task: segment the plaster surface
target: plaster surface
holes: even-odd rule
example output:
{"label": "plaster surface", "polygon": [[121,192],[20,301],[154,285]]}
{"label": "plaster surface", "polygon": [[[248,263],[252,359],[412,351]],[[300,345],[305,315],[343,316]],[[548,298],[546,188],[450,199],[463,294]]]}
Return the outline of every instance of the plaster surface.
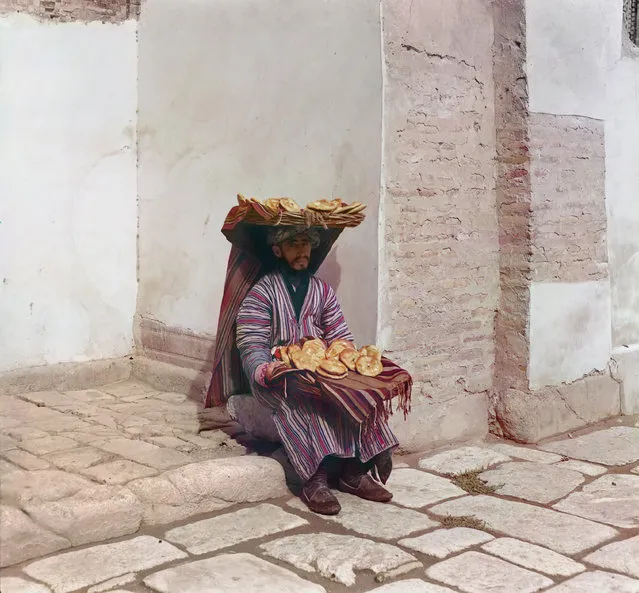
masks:
{"label": "plaster surface", "polygon": [[129,353],[133,345],[132,326],[136,295],[136,86],[137,70],[136,21],[128,21],[118,25],[99,23],[44,23],[26,15],[12,13],[0,17],[0,221],[0,372],[43,365],[119,357]]}
{"label": "plaster surface", "polygon": [[607,71],[617,58],[622,32],[622,0],[564,0],[557,2],[550,0],[526,0],[527,64],[530,111],[560,115],[579,115],[604,120],[607,114],[606,103],[606,93]]}
{"label": "plaster surface", "polygon": [[610,286],[608,280],[589,282],[561,283],[532,283],[531,288],[529,381],[531,389],[538,389],[544,386],[571,382],[594,370],[606,369],[611,352],[610,322]]}
{"label": "plaster surface", "polygon": [[639,345],[639,152],[636,147],[639,136],[639,49],[634,56],[626,56],[617,62],[608,79],[608,112],[605,125],[606,169],[606,201],[608,217],[607,227],[612,306],[612,338],[614,347]]}
{"label": "plaster surface", "polygon": [[140,207],[140,275],[139,314],[172,325],[211,335],[216,331],[229,245],[219,230],[238,193],[257,197],[290,196],[303,205],[317,198],[335,196],[368,204],[366,223],[356,229],[345,231],[320,273],[336,288],[351,328],[360,342],[373,342],[377,323],[377,216],[379,191],[382,102],[379,5],[375,0],[338,1],[290,0],[227,2],[156,0],[142,6],[139,41]]}

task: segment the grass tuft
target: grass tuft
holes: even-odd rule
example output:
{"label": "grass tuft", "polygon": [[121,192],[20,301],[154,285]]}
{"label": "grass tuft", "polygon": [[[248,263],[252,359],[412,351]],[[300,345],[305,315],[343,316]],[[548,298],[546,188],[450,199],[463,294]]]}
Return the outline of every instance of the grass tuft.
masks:
{"label": "grass tuft", "polygon": [[451,516],[449,515],[439,520],[442,526],[446,528],[465,527],[480,530],[486,530],[487,526],[485,522],[473,516]]}
{"label": "grass tuft", "polygon": [[483,494],[493,494],[499,487],[489,485],[483,480],[479,476],[482,470],[473,470],[454,475],[451,478],[452,482],[470,494],[474,495]]}

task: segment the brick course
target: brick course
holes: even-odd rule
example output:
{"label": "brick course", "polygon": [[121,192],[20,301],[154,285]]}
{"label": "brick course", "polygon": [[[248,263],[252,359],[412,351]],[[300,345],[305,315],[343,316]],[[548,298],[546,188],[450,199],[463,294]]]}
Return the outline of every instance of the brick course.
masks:
{"label": "brick course", "polygon": [[584,117],[531,113],[529,121],[531,141],[532,177],[532,281],[575,282],[601,280],[608,276],[606,235],[607,221],[605,206],[605,171],[604,122]]}
{"label": "brick course", "polygon": [[490,16],[481,1],[473,5],[479,19],[489,17],[474,45],[475,54],[443,38],[424,46],[418,26],[437,27],[430,17],[438,18],[438,3],[416,0],[411,3],[388,3],[384,23],[387,78],[385,106],[385,254],[388,273],[385,312],[392,330],[386,346],[394,357],[413,372],[416,394],[427,393],[435,399],[448,398],[456,394],[489,390],[491,383],[494,358],[493,325],[498,292],[498,248],[494,185],[494,135]]}
{"label": "brick course", "polygon": [[494,4],[495,32],[494,55],[495,114],[497,167],[497,206],[500,250],[499,267],[501,282],[500,302],[495,325],[496,357],[494,379],[495,399],[509,389],[528,390],[527,370],[529,355],[528,319],[529,307],[529,289],[531,274],[531,197],[528,122],[528,93],[525,66],[526,49],[524,0],[503,0]]}
{"label": "brick course", "polygon": [[62,22],[79,21],[89,21],[120,22],[132,18],[138,18],[141,0],[0,0],[0,14],[14,12],[25,12],[38,18]]}

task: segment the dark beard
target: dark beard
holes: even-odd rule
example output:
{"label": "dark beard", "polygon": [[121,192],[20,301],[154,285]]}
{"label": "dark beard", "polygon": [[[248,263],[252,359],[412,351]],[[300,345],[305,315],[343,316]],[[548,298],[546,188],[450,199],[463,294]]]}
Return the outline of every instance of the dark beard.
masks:
{"label": "dark beard", "polygon": [[280,258],[278,261],[278,268],[289,281],[296,287],[303,281],[310,277],[310,272],[308,267],[302,270],[297,270],[291,267],[285,259]]}
{"label": "dark beard", "polygon": [[294,269],[284,260],[278,260],[278,268],[283,278],[291,299],[297,320],[299,321],[301,310],[308,291],[311,275],[309,269],[299,270]]}

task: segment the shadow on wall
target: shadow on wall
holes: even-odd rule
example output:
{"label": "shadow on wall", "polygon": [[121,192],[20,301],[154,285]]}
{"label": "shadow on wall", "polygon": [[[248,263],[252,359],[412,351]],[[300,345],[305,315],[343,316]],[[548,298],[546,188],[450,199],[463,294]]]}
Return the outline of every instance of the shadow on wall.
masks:
{"label": "shadow on wall", "polygon": [[329,283],[336,292],[341,282],[341,267],[338,261],[337,252],[338,248],[334,247],[326,258],[321,267],[318,274],[322,279]]}

